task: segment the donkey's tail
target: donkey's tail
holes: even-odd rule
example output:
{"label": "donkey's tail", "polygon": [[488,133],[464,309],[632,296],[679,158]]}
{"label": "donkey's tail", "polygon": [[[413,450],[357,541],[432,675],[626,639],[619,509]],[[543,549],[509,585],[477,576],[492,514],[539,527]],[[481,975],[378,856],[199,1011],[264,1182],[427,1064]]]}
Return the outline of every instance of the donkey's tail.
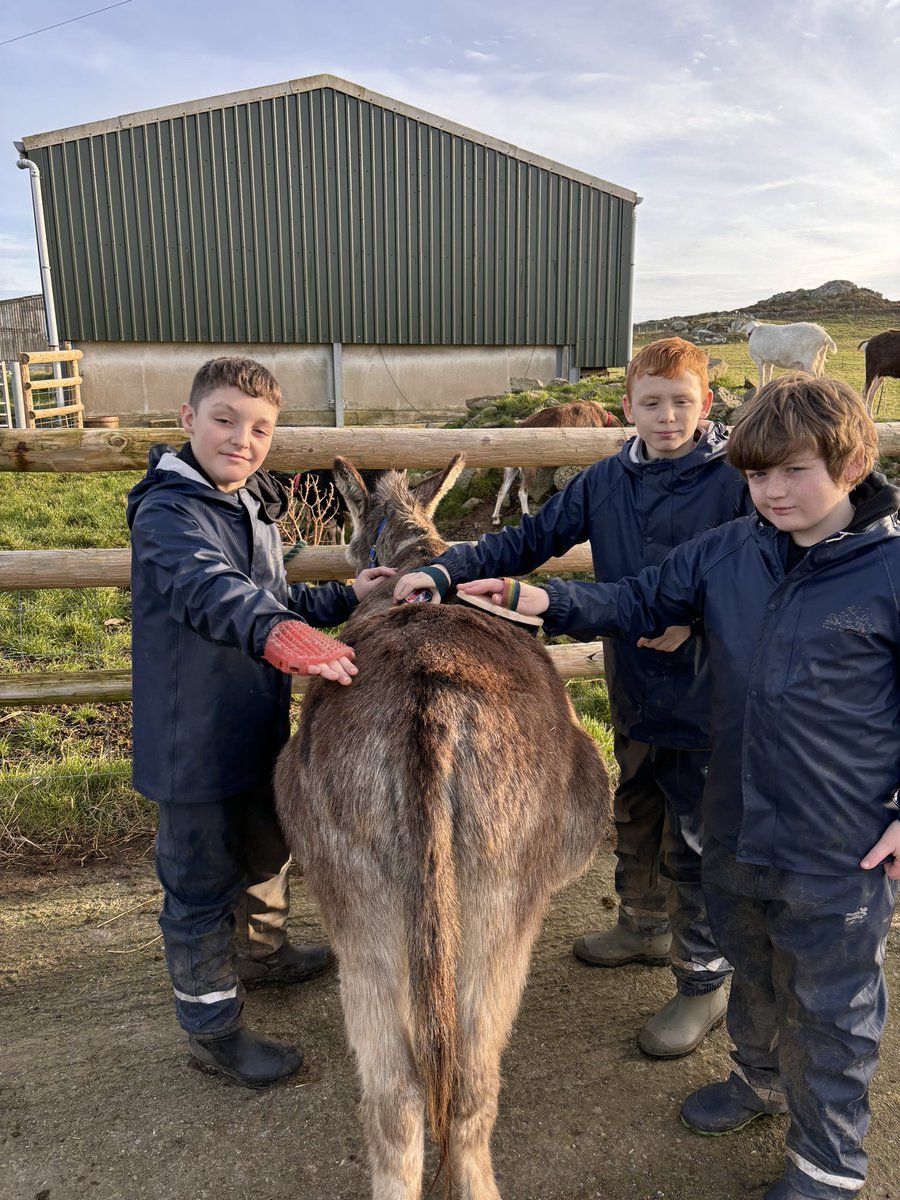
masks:
{"label": "donkey's tail", "polygon": [[445,1195],[449,1195],[452,1184],[449,1152],[450,1126],[456,1089],[458,1028],[456,974],[460,943],[460,915],[454,854],[452,802],[448,785],[452,764],[448,730],[433,697],[417,697],[414,752],[407,756],[406,805],[410,851],[407,936],[415,1060],[423,1087],[432,1136],[440,1152]]}

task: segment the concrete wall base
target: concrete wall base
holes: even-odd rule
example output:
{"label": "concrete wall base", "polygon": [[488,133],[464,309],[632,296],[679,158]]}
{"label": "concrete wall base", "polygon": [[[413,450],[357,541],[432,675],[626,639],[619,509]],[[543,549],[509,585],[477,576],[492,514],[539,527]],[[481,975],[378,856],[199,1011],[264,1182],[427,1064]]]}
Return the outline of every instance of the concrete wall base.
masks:
{"label": "concrete wall base", "polygon": [[[181,404],[187,397],[195,371],[208,359],[223,354],[247,355],[262,362],[278,379],[286,398],[281,423],[299,425],[334,425],[335,417],[333,361],[331,345],[253,345],[82,343],[82,394],[86,414],[118,415],[122,425],[145,425],[165,419],[175,421]],[[424,425],[443,422],[465,411],[466,398],[507,393],[512,377],[532,377],[546,382],[557,373],[556,347],[444,347],[345,345],[342,349],[342,391],[345,425]]]}

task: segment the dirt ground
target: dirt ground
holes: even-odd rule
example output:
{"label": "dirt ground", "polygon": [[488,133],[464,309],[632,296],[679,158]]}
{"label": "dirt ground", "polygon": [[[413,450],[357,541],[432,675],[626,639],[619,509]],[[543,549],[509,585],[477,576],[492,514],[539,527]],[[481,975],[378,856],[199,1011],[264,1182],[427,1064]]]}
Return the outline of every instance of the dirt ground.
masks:
{"label": "dirt ground", "polygon": [[[159,891],[148,856],[136,865],[105,863],[57,871],[6,871],[0,910],[0,1081],[0,1198],[7,1200],[363,1200],[368,1194],[364,1147],[355,1114],[357,1091],[353,1062],[346,1047],[335,975],[298,987],[257,991],[247,999],[247,1022],[270,1035],[295,1040],[307,1054],[304,1072],[272,1089],[254,1093],[189,1068],[184,1038],[175,1024],[156,922]],[[615,971],[582,967],[569,953],[573,936],[612,918],[612,857],[605,853],[586,876],[555,900],[538,943],[525,999],[504,1063],[504,1084],[494,1142],[495,1164],[504,1200],[755,1200],[780,1172],[786,1118],[766,1118],[725,1140],[692,1136],[678,1121],[679,1102],[691,1089],[727,1074],[729,1041],[721,1028],[692,1056],[672,1063],[646,1059],[634,1044],[639,1025],[672,993],[668,969],[631,966]],[[894,1011],[873,1093],[872,1168],[866,1197],[900,1200],[900,1019]],[[321,938],[321,927],[297,880],[292,926],[294,940]],[[887,961],[894,994],[898,994],[900,921],[896,921]]]}

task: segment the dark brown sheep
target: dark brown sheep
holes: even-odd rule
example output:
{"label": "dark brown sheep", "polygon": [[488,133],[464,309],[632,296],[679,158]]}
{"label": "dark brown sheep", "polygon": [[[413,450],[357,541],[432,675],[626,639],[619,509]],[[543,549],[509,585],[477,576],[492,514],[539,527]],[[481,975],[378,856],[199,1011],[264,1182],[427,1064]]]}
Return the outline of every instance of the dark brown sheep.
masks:
{"label": "dark brown sheep", "polygon": [[[539,410],[520,422],[520,428],[600,428],[621,427],[622,423],[598,403],[590,400],[570,402]],[[503,479],[492,516],[492,523],[499,526],[501,508],[517,476],[521,477],[518,496],[522,514],[529,515],[529,499],[540,500],[551,487],[555,468],[529,468],[507,467],[504,471]]]}

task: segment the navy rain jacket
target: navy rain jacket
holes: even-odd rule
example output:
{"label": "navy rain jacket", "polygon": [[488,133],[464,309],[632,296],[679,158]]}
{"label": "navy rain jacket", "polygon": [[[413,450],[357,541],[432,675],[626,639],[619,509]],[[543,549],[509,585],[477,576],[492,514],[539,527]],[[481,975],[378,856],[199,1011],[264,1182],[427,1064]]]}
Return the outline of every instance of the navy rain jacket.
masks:
{"label": "navy rain jacket", "polygon": [[599,628],[628,638],[683,622],[700,610],[709,640],[712,683],[712,753],[704,796],[704,830],[744,862],[809,874],[850,875],[898,813],[896,792],[900,781],[900,528],[896,516],[900,492],[874,473],[850,497],[857,510],[848,531],[838,533],[813,546],[788,575],[784,571],[789,537],[756,515],[735,521],[674,550],[662,564],[614,586],[550,580],[550,606],[544,615],[547,632],[575,634]]}
{"label": "navy rain jacket", "polygon": [[[595,579],[609,583],[639,573],[644,566],[659,564],[674,547],[704,531],[752,511],[744,477],[726,462],[727,430],[720,424],[709,424],[690,453],[678,459],[644,459],[638,437],[631,438],[616,456],[599,461],[581,473],[561,492],[552,497],[533,517],[523,516],[520,524],[482,537],[476,546],[456,545],[434,561],[447,568],[454,583],[481,577],[527,574],[551,557],[561,555],[579,543],[590,541]],[[604,661],[613,721],[619,733],[641,742],[682,749],[703,749],[709,747],[709,689],[706,642],[701,622],[695,623],[693,635],[675,653],[665,653],[635,646],[636,639],[604,639]],[[574,635],[589,640],[601,632],[596,626]],[[693,613],[680,624],[692,624]]]}
{"label": "navy rain jacket", "polygon": [[152,447],[148,475],[129,492],[127,514],[132,543],[133,782],[136,789],[156,802],[212,802],[242,792],[268,776],[289,731],[290,677],[260,660],[268,634],[278,621],[297,616],[316,626],[330,626],[344,621],[357,602],[352,588],[334,582],[316,588],[287,584],[277,514],[259,500],[261,481],[252,476],[248,486],[230,494],[219,491],[169,446]]}

